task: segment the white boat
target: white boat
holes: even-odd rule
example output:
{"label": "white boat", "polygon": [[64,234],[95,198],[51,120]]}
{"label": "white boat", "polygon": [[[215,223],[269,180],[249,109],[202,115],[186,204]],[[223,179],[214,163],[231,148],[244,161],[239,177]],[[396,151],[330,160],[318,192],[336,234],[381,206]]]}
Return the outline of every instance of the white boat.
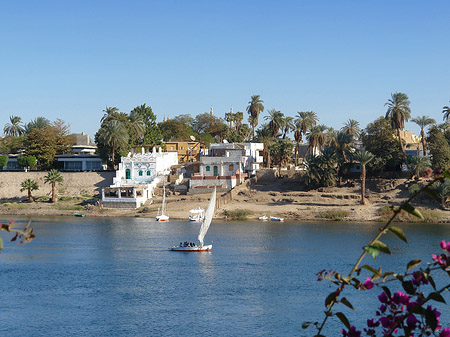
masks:
{"label": "white boat", "polygon": [[174,251],[196,252],[203,251],[210,251],[212,248],[212,243],[208,245],[204,245],[204,238],[210,226],[214,213],[216,201],[216,188],[214,188],[208,206],[206,210],[204,219],[200,228],[198,236],[199,246],[194,243],[185,242],[180,244],[179,246],[174,246],[168,249]]}
{"label": "white boat", "polygon": [[204,209],[199,207],[199,208],[194,209],[190,210],[189,221],[191,221],[200,222],[204,220],[204,216],[205,212]]}
{"label": "white boat", "polygon": [[265,215],[258,218],[258,219],[262,221],[267,221],[268,219],[269,218]]}
{"label": "white boat", "polygon": [[[168,221],[169,219],[169,217],[166,213],[166,205],[165,196],[166,198],[165,191],[165,178],[164,176],[163,189],[163,196],[161,209],[161,213],[156,216],[156,220],[159,221]],[[158,212],[159,214],[159,209]]]}
{"label": "white boat", "polygon": [[284,221],[284,218],[278,217],[277,217],[270,216],[270,220],[273,221],[282,221],[280,222]]}

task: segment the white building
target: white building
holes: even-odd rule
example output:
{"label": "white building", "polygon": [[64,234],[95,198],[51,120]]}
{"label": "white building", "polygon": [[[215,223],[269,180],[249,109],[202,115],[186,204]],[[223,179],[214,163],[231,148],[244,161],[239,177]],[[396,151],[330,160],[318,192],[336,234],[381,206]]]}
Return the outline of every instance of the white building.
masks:
{"label": "white building", "polygon": [[162,152],[160,147],[158,151],[154,147],[152,152],[146,152],[142,149],[142,153],[129,153],[127,157],[122,157],[112,185],[108,188],[102,189],[102,202],[104,207],[119,208],[137,208],[143,205],[148,199],[152,198],[153,190],[163,177],[169,174],[171,166],[178,164],[178,157],[176,152]]}

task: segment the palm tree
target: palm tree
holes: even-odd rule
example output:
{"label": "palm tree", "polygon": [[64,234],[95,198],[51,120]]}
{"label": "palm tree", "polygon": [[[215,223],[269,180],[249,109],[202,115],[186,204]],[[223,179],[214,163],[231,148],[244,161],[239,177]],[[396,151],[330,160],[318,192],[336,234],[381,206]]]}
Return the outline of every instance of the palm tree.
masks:
{"label": "palm tree", "polygon": [[141,113],[140,113],[136,110],[132,110],[134,111],[131,111],[128,118],[130,122],[130,126],[131,136],[132,134],[134,139],[132,139],[136,142],[136,146],[138,144],[139,138],[140,140],[143,136],[145,132],[145,124],[144,119]]}
{"label": "palm tree", "polygon": [[5,135],[17,136],[17,137],[22,135],[25,131],[22,125],[21,117],[15,116],[10,116],[10,123],[5,124],[3,131]]}
{"label": "palm tree", "polygon": [[426,149],[425,134],[424,129],[429,125],[435,124],[436,122],[435,120],[427,116],[419,116],[417,117],[412,119],[412,122],[416,123],[421,129],[421,139],[423,151],[423,155],[426,156]]}
{"label": "palm tree", "polygon": [[51,201],[54,203],[56,200],[56,183],[61,183],[63,182],[63,178],[61,174],[58,170],[54,169],[51,169],[44,178],[44,182],[46,183],[50,183],[52,186],[52,194]]}
{"label": "palm tree", "polygon": [[450,107],[448,106],[444,106],[443,109],[443,113],[444,115],[443,120],[447,122],[447,123],[449,122],[450,114]]}
{"label": "palm tree", "polygon": [[307,131],[311,129],[312,127],[316,126],[319,119],[314,111],[303,111],[301,112],[297,112],[297,119],[294,120],[295,125],[295,129],[294,136],[297,144],[296,149],[296,166],[298,163],[298,158],[299,144],[302,140],[304,135],[306,135]]}
{"label": "palm tree", "polygon": [[411,158],[411,165],[415,175],[419,179],[423,173],[432,166],[431,163],[430,158],[423,156],[415,156]]}
{"label": "palm tree", "polygon": [[34,199],[31,192],[39,189],[38,185],[35,180],[30,179],[26,179],[21,183],[21,187],[23,187],[19,190],[22,192],[26,190],[27,190],[28,196],[28,201],[30,202],[34,201]]}
{"label": "palm tree", "polygon": [[229,127],[231,128],[233,127],[233,123],[235,119],[235,115],[232,110],[230,112],[226,113],[225,114],[225,121],[229,123]]}
{"label": "palm tree", "polygon": [[361,164],[361,204],[365,205],[365,188],[366,170],[366,166],[369,162],[375,158],[375,154],[374,156],[371,152],[365,151],[359,151],[355,153],[353,158]]}
{"label": "palm tree", "polygon": [[288,132],[289,133],[291,131],[295,129],[294,121],[294,117],[288,116],[287,116],[282,119],[282,124],[283,134],[282,138],[285,139]]}
{"label": "palm tree", "polygon": [[106,106],[105,110],[102,111],[105,112],[105,113],[101,119],[101,123],[103,123],[111,114],[119,112],[119,109],[116,107],[110,107]]}
{"label": "palm tree", "polygon": [[260,95],[253,95],[250,100],[246,109],[246,110],[250,115],[251,119],[248,120],[250,121],[252,128],[252,135],[254,138],[254,131],[258,123],[259,114],[264,111],[264,106],[265,105],[261,104],[265,102],[260,99]]}
{"label": "palm tree", "polygon": [[123,123],[117,120],[112,120],[106,121],[99,131],[99,137],[105,145],[110,146],[112,150],[112,164],[114,168],[115,162],[115,153],[116,149],[124,145],[128,142],[128,134],[126,129]]}
{"label": "palm tree", "polygon": [[269,126],[268,124],[263,124],[256,132],[256,140],[264,144],[264,153],[262,157],[267,158],[266,163],[267,168],[271,168],[271,157],[269,149],[274,140],[274,138],[272,135],[272,131]]}
{"label": "palm tree", "polygon": [[327,137],[325,131],[328,130],[328,127],[324,125],[318,125],[313,127],[312,127],[306,135],[308,143],[308,148],[307,152],[310,151],[313,155],[317,154],[316,151],[320,152],[321,151],[322,151],[326,143]]}
{"label": "palm tree", "polygon": [[409,106],[410,102],[407,95],[403,93],[395,92],[397,93],[391,94],[391,99],[389,99],[387,103],[384,104],[388,106],[386,114],[386,118],[390,117],[391,125],[392,129],[397,130],[397,136],[399,140],[399,144],[404,157],[404,161],[408,168],[408,171],[411,173],[401,137],[400,130],[404,129],[405,122],[409,121],[411,111]]}
{"label": "palm tree", "polygon": [[235,128],[238,133],[239,133],[240,128],[244,117],[243,112],[239,111],[234,114]]}
{"label": "palm tree", "polygon": [[25,133],[28,134],[34,129],[43,129],[43,128],[51,125],[50,121],[47,118],[43,117],[38,117],[36,118],[25,125]]}
{"label": "palm tree", "polygon": [[269,115],[264,117],[264,119],[269,121],[268,125],[272,133],[272,137],[277,137],[282,126],[284,116],[281,112],[276,110],[277,109],[272,109],[268,111]]}
{"label": "palm tree", "polygon": [[359,122],[353,119],[349,119],[344,125],[341,130],[347,134],[351,135],[352,141],[360,136],[361,130]]}

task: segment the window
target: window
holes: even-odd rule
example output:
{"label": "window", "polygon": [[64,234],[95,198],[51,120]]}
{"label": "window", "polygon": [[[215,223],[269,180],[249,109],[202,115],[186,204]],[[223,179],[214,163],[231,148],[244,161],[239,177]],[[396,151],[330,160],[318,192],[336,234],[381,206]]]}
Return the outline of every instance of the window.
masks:
{"label": "window", "polygon": [[231,163],[229,166],[229,171],[233,171],[234,167],[233,163],[232,165]]}
{"label": "window", "polygon": [[210,166],[206,166],[206,171],[209,172],[210,170]]}
{"label": "window", "polygon": [[126,173],[125,171],[126,175],[126,179],[131,179],[130,176],[131,176],[130,171],[130,169],[126,169]]}
{"label": "window", "polygon": [[142,176],[143,174],[143,172],[141,171],[139,171],[139,176]]}
{"label": "window", "polygon": [[179,148],[182,150],[184,150],[184,147],[182,146]]}
{"label": "window", "polygon": [[151,175],[151,171],[149,170],[147,170],[147,176],[150,176]]}
{"label": "window", "polygon": [[170,146],[172,147],[169,149],[174,150],[174,146]]}

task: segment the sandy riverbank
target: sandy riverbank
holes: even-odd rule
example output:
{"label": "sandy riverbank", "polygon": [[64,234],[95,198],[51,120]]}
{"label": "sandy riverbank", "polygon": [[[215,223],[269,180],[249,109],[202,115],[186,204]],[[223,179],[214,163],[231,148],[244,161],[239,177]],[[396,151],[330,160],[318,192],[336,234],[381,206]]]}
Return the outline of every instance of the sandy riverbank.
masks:
{"label": "sandy riverbank", "polygon": [[[256,219],[262,215],[283,217],[287,220],[323,220],[324,213],[331,211],[345,211],[349,214],[342,220],[359,222],[380,220],[379,211],[386,206],[399,204],[409,196],[408,187],[412,182],[405,180],[368,181],[366,205],[360,205],[360,189],[358,184],[310,191],[302,191],[297,180],[289,178],[263,183],[252,183],[248,182],[234,189],[232,193],[233,199],[216,210],[215,218],[226,219],[226,211],[240,210],[248,210],[252,212],[247,218]],[[33,216],[34,215],[73,215],[80,212],[87,216],[130,217],[147,217],[152,218],[156,215],[161,202],[161,196],[156,196],[153,201],[136,210],[108,209],[90,205],[82,206],[85,202],[80,199],[66,200],[59,200],[55,205],[44,200],[32,203],[4,203],[0,205],[0,214]],[[176,195],[171,193],[166,199],[168,212],[172,219],[186,220],[190,209],[207,206],[209,194],[191,195]],[[439,216],[441,222],[450,222],[450,213],[441,209],[437,203],[429,199],[421,198],[416,201],[417,206],[423,209],[430,209]]]}

